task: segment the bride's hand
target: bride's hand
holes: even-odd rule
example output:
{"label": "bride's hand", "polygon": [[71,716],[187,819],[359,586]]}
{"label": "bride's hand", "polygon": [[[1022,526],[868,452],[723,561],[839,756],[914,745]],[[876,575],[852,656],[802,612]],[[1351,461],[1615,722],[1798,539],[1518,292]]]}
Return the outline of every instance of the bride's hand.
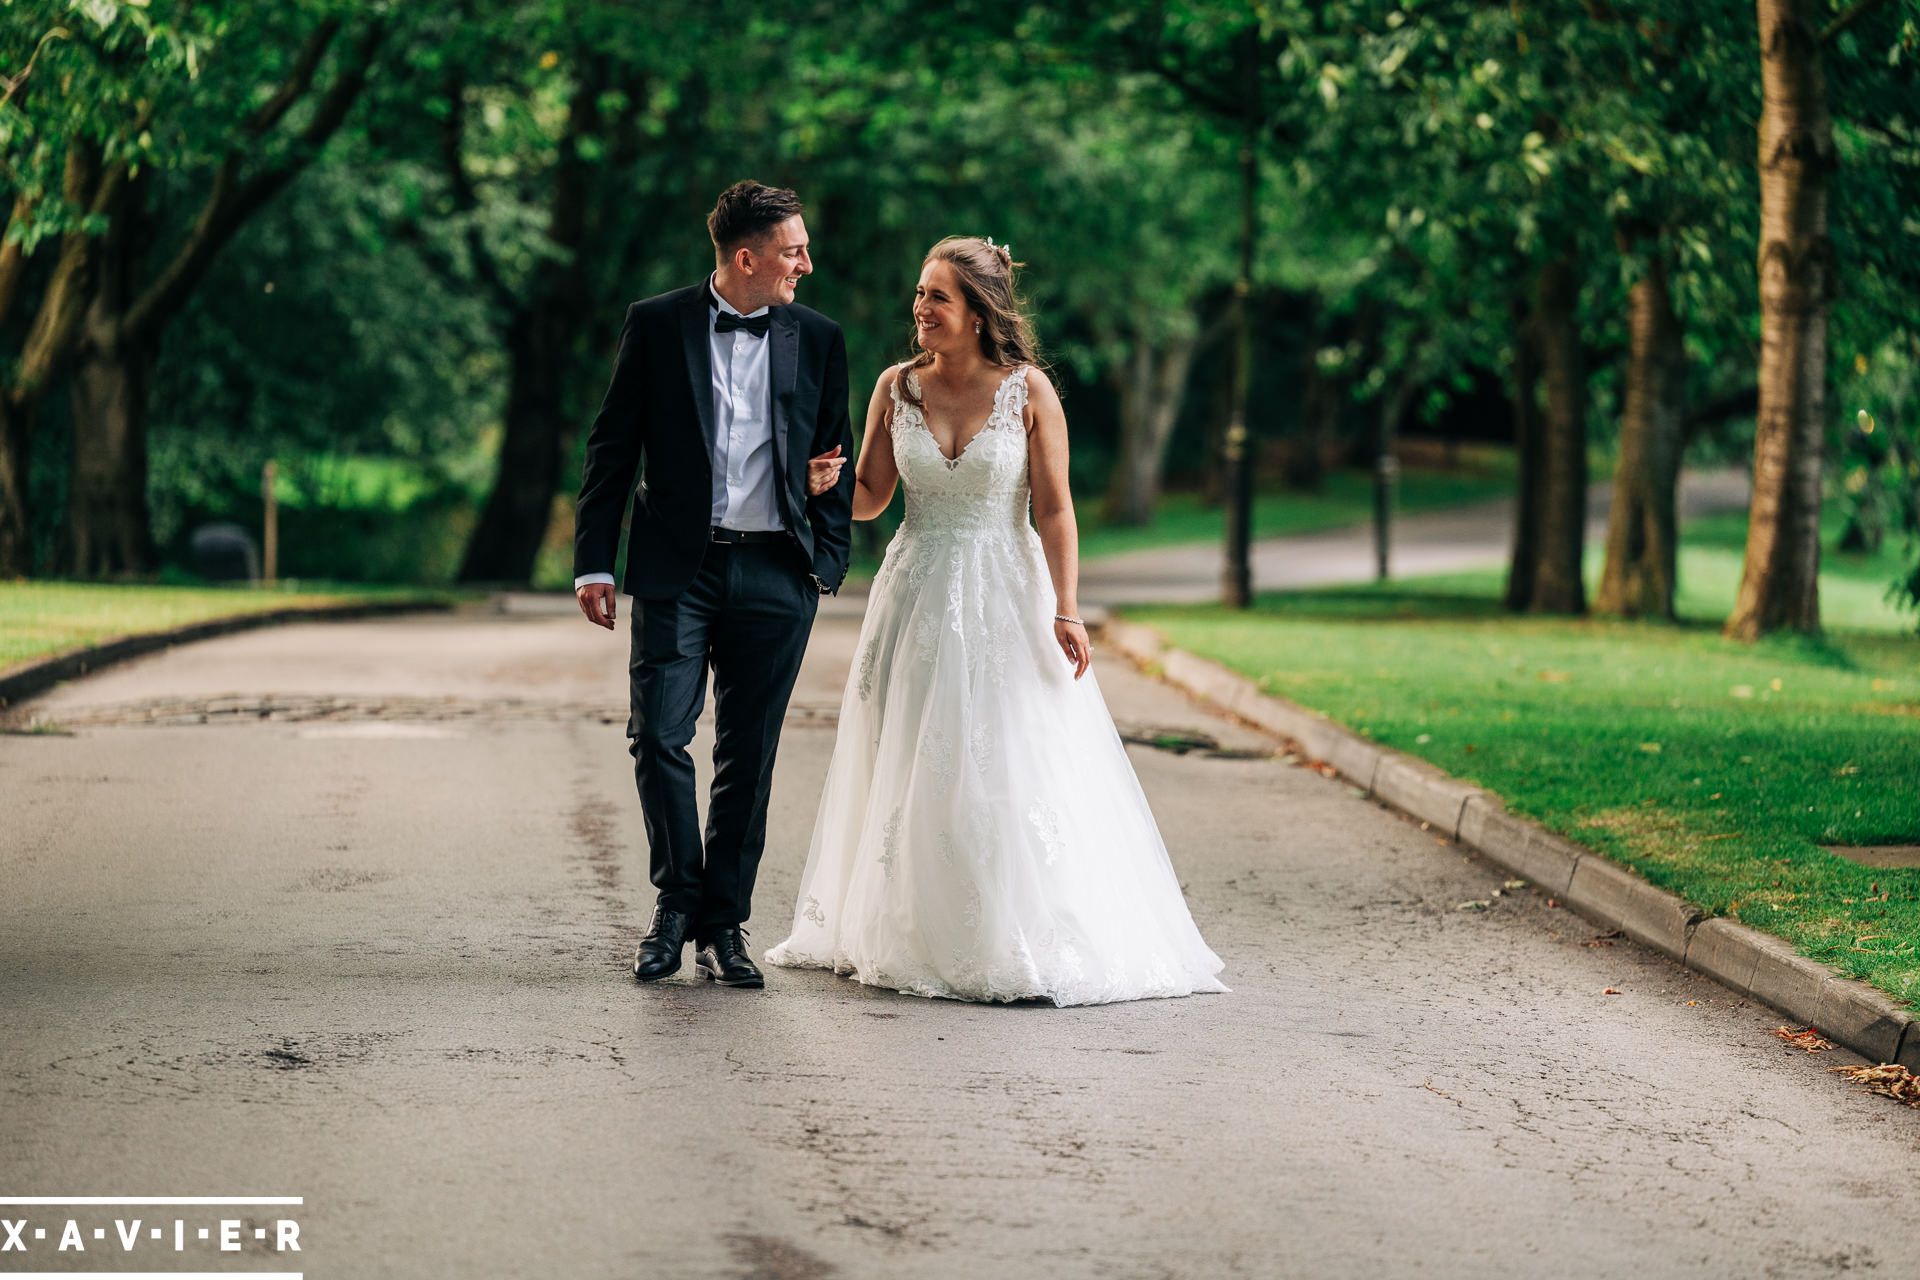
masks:
{"label": "bride's hand", "polygon": [[808,496],[818,496],[833,488],[837,483],[845,460],[841,455],[841,446],[835,446],[832,450],[809,459],[808,468]]}
{"label": "bride's hand", "polygon": [[1092,649],[1087,630],[1082,623],[1070,622],[1056,618],[1053,624],[1055,637],[1069,661],[1075,666],[1074,679],[1079,679],[1090,668]]}

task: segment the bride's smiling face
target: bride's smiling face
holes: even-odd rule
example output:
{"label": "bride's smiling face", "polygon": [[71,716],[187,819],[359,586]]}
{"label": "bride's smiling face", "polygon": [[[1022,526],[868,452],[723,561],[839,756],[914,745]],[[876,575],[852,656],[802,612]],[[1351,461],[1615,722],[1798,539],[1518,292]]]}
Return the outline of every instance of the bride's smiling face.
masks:
{"label": "bride's smiling face", "polygon": [[969,344],[977,347],[979,339],[975,328],[980,318],[968,307],[960,290],[957,271],[947,261],[936,259],[925,264],[914,294],[913,313],[918,339],[924,349],[937,354],[957,353],[966,350]]}

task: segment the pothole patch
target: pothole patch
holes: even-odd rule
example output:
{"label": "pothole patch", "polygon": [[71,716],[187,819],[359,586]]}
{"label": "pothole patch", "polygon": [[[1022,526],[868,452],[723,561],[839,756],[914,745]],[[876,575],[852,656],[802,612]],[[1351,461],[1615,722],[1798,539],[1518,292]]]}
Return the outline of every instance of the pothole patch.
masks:
{"label": "pothole patch", "polygon": [[1214,736],[1196,730],[1143,725],[1121,725],[1120,734],[1124,742],[1147,747],[1177,755],[1195,754],[1212,759],[1267,759],[1275,754],[1271,749],[1257,750],[1224,747]]}
{"label": "pothole patch", "polygon": [[[427,739],[458,737],[460,725],[508,723],[590,723],[625,726],[628,709],[596,703],[505,698],[482,699],[447,696],[421,697],[370,695],[232,694],[197,698],[158,698],[67,708],[56,714],[32,715],[10,726],[11,733],[68,736],[77,728],[236,726],[291,723],[305,726],[297,732],[302,738]],[[838,704],[798,703],[790,706],[785,720],[791,727],[833,727],[837,724]]]}

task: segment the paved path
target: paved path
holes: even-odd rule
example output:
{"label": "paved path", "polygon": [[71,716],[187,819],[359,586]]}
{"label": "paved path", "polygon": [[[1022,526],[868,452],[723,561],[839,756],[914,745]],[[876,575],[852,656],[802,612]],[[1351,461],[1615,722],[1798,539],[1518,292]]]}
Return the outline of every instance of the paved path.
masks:
{"label": "paved path", "polygon": [[[978,1007],[878,993],[820,973],[773,972],[765,993],[728,992],[684,978],[638,989],[625,970],[650,894],[622,732],[625,641],[553,610],[288,627],[191,646],[63,687],[34,706],[74,733],[0,737],[0,1194],[298,1194],[308,1276],[847,1277],[1795,1276],[1920,1274],[1920,1117],[1822,1070],[1849,1057],[1791,1052],[1768,1034],[1779,1018],[1523,892],[1497,897],[1499,873],[1315,774],[1277,759],[1133,749],[1203,932],[1225,959],[1232,995],[1072,1010]],[[819,625],[784,744],[753,944],[776,941],[797,882],[856,623],[847,600]],[[1204,731],[1231,748],[1262,744],[1132,672],[1103,664],[1102,685],[1123,724]],[[0,1256],[0,1268],[127,1266],[113,1259]],[[271,1268],[283,1259],[192,1254],[156,1265]]]}
{"label": "paved path", "polygon": [[[1503,500],[1395,518],[1391,536],[1390,567],[1395,578],[1462,571],[1505,562],[1511,549],[1513,501]],[[1185,603],[1216,600],[1220,594],[1222,551],[1215,543],[1138,551],[1090,559],[1082,567],[1080,593],[1083,603],[1110,606],[1128,603]],[[1373,581],[1377,563],[1370,524],[1309,534],[1257,540],[1254,545],[1252,570],[1256,591]],[[1749,486],[1744,470],[1685,473],[1679,494],[1682,519],[1746,506]],[[1611,486],[1597,483],[1588,492],[1588,545],[1604,545]]]}

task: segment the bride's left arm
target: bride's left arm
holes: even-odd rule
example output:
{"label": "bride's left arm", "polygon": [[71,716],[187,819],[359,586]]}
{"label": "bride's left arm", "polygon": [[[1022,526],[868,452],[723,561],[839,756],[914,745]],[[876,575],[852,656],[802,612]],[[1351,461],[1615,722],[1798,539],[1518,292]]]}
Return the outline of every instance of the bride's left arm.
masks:
{"label": "bride's left arm", "polygon": [[[1035,527],[1039,533],[1054,588],[1056,614],[1075,620],[1081,618],[1077,599],[1078,565],[1077,525],[1068,480],[1069,455],[1066,419],[1055,389],[1043,371],[1027,369],[1030,484]],[[1079,678],[1090,666],[1091,648],[1084,624],[1055,618],[1052,623],[1055,637]]]}

